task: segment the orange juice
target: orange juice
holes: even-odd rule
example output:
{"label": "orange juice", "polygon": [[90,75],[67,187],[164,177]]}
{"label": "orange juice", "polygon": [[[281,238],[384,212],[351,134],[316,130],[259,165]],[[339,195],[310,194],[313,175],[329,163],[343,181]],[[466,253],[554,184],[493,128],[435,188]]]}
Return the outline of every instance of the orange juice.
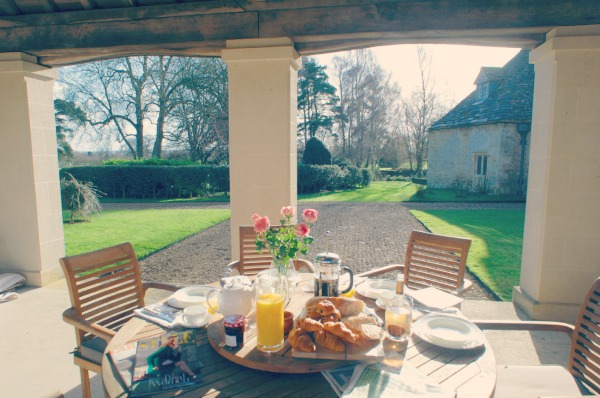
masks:
{"label": "orange juice", "polygon": [[284,306],[284,299],[281,295],[273,293],[260,294],[256,302],[257,311],[256,314],[256,320],[258,336],[257,337],[258,348],[264,351],[276,351],[282,348],[284,339],[284,322],[283,318]]}

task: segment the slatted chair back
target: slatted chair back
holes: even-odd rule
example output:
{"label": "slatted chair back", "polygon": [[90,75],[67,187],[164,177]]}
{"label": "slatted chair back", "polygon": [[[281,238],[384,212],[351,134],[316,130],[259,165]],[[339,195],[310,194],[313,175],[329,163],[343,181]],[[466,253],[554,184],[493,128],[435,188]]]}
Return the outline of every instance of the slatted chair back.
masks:
{"label": "slatted chair back", "polygon": [[585,297],[576,322],[572,340],[569,364],[569,371],[584,384],[587,388],[600,394],[600,277],[593,284]]}
{"label": "slatted chair back", "polygon": [[459,290],[463,284],[467,258],[471,243],[469,239],[439,235],[418,231],[413,231],[409,240],[405,260],[404,274],[407,285],[411,288],[421,288],[433,286],[442,290],[451,292]]}
{"label": "slatted chair back", "polygon": [[[116,330],[134,316],[134,310],[144,306],[144,296],[139,265],[134,250],[129,242],[83,254],[62,258],[60,262],[68,284],[72,306],[76,316],[92,323],[96,323],[108,329]],[[79,347],[83,341],[95,337],[77,328],[77,342]]]}
{"label": "slatted chair back", "polygon": [[240,242],[240,250],[239,273],[243,275],[253,276],[266,269],[269,269],[272,261],[273,257],[268,249],[262,250],[262,253],[257,252],[256,240],[256,233],[253,226],[239,226]]}

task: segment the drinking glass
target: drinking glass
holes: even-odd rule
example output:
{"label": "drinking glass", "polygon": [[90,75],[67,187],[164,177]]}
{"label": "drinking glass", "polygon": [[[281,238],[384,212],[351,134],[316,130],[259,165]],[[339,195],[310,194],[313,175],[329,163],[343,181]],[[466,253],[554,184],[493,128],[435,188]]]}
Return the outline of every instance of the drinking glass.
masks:
{"label": "drinking glass", "polygon": [[395,295],[389,302],[386,307],[385,314],[385,323],[387,335],[390,340],[400,342],[404,342],[409,339],[411,330],[412,312],[413,303],[410,297],[403,295]]}
{"label": "drinking glass", "polygon": [[286,276],[279,274],[276,269],[272,269],[268,272],[259,274],[256,280],[256,314],[257,336],[257,346],[260,351],[271,352],[277,351],[283,347],[284,343],[284,309],[288,295],[288,282]]}

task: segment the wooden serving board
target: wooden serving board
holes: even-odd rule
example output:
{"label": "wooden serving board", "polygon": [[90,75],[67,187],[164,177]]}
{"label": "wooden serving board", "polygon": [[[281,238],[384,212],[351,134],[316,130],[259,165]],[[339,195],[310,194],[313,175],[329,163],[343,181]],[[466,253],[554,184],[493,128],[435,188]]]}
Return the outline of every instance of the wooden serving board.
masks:
{"label": "wooden serving board", "polygon": [[372,341],[369,345],[361,346],[345,343],[346,348],[344,352],[337,352],[317,345],[316,352],[304,352],[292,348],[292,356],[297,358],[316,359],[343,360],[377,361],[384,360],[384,351],[382,341]]}
{"label": "wooden serving board", "polygon": [[[316,346],[316,352],[306,352],[298,350],[292,347],[292,357],[311,359],[347,360],[376,361],[384,360],[384,353],[382,340],[378,340],[376,341],[368,342],[363,345],[356,345],[344,342],[345,346],[345,351],[339,352],[317,345]],[[304,308],[298,317],[294,318],[294,325],[297,319],[306,317],[306,309]],[[313,333],[308,333],[311,337],[313,341],[315,341]]]}

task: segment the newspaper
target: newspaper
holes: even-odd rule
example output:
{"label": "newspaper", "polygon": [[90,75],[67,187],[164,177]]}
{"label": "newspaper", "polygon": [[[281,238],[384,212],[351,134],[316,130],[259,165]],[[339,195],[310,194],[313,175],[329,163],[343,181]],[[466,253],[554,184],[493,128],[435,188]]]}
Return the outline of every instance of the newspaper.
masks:
{"label": "newspaper", "polygon": [[374,398],[392,396],[396,398],[414,398],[419,397],[442,398],[456,398],[456,393],[442,387],[438,384],[430,381],[409,363],[405,362],[400,369],[391,369],[382,364],[371,365],[363,364],[335,369],[322,372],[338,396],[356,398]]}

